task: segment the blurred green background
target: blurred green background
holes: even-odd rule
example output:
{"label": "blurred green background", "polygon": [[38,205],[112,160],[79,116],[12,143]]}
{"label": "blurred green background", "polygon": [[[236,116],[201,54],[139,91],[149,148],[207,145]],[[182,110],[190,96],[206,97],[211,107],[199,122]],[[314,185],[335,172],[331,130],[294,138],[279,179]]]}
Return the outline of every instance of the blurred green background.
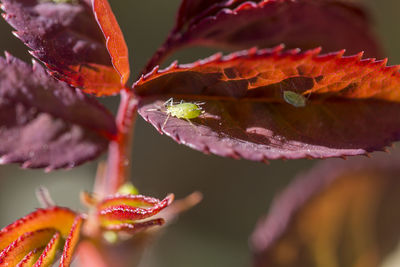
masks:
{"label": "blurred green background", "polygon": [[[180,217],[159,240],[151,255],[141,266],[155,267],[246,266],[251,259],[248,247],[248,237],[260,216],[266,213],[273,196],[284,188],[297,173],[308,170],[317,160],[275,161],[268,165],[204,155],[174,142],[166,136],[162,136],[152,127],[139,118],[136,129],[133,151],[132,180],[142,193],[150,196],[163,197],[170,192],[174,192],[179,199],[196,190],[202,191],[205,198],[201,204]],[[44,185],[50,189],[53,197],[59,205],[71,207],[78,210],[84,210],[79,201],[79,193],[83,190],[91,191],[97,163],[92,163],[67,171],[62,171],[46,174],[42,171],[25,171],[16,166],[0,166],[0,228],[39,207],[34,195],[35,188],[40,185]],[[137,73],[163,41],[173,24],[180,0],[167,0],[125,1],[110,0],[128,44],[133,72]],[[377,34],[382,41],[391,64],[400,64],[400,40],[398,32],[400,1],[396,0],[365,1],[370,7]],[[28,61],[30,57],[24,45],[11,34],[11,29],[4,21],[0,19],[0,31],[1,37],[0,48]],[[184,64],[209,55],[215,51],[204,49],[191,49],[173,56]],[[115,112],[119,97],[101,100]]]}

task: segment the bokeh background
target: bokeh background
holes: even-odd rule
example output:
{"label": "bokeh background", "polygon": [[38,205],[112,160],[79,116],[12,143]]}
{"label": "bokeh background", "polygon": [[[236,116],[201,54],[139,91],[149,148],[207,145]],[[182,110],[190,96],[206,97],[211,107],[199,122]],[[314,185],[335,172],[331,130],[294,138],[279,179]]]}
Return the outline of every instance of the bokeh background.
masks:
{"label": "bokeh background", "polygon": [[[197,190],[201,191],[205,198],[201,204],[180,217],[159,240],[149,256],[142,265],[148,267],[170,267],[189,266],[193,267],[212,266],[228,266],[232,267],[247,266],[251,259],[248,246],[248,238],[260,216],[267,213],[269,205],[275,194],[282,190],[295,175],[312,167],[317,160],[274,161],[269,165],[258,163],[228,159],[203,154],[176,143],[167,137],[159,135],[155,129],[139,118],[136,128],[133,150],[132,175],[131,179],[143,194],[159,197],[163,197],[171,191],[179,198]],[[79,202],[79,193],[84,190],[91,191],[96,168],[96,161],[68,171],[62,171],[46,174],[42,171],[25,171],[16,166],[0,166],[0,227],[3,227],[18,218],[32,211],[39,206],[35,198],[34,191],[37,186],[42,185],[48,187],[57,204],[84,211]],[[165,38],[173,23],[180,0],[167,0],[125,1],[110,0],[128,44],[133,72],[137,74]],[[399,16],[400,0],[364,0],[370,9],[377,36],[381,39],[390,64],[400,64]],[[11,29],[4,21],[0,19],[0,49],[8,51],[14,55],[28,61],[30,57],[24,45],[11,34]],[[176,54],[173,58],[178,58],[182,64],[213,54],[213,50],[193,48]],[[100,100],[115,112],[119,97]],[[399,266],[392,263],[383,266]]]}

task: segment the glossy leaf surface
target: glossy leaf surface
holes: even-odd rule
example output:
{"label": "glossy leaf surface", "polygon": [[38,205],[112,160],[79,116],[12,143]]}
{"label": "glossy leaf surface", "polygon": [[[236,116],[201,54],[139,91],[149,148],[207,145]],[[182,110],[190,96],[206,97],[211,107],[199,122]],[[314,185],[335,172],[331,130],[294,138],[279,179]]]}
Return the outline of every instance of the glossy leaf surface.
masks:
{"label": "glossy leaf surface", "polygon": [[128,49],[122,32],[107,0],[92,0],[94,13],[97,21],[102,30],[106,40],[106,44],[108,51],[111,56],[113,65],[121,77],[121,84],[124,85],[127,81],[129,77],[130,72],[128,52]]}
{"label": "glossy leaf surface", "polygon": [[[385,67],[387,61],[361,60],[362,54],[350,57],[342,57],[343,52],[321,55],[318,49],[300,53],[296,50],[282,51],[281,46],[271,50],[249,50],[222,57],[218,54],[208,59],[185,65],[174,64],[164,70],[155,69],[136,83],[135,87],[136,93],[142,97],[139,112],[145,120],[177,141],[198,150],[223,156],[261,161],[280,158],[301,158],[308,157],[321,158],[338,156],[363,154],[367,152],[382,149],[400,137],[400,117],[393,115],[399,112],[400,77],[397,67]],[[170,116],[167,122],[167,115],[163,103],[172,96],[177,103],[182,100],[190,102],[201,101],[204,113],[198,118],[188,121]],[[307,98],[306,107],[298,108],[284,101],[284,91],[292,91]]]}
{"label": "glossy leaf surface", "polygon": [[3,16],[9,24],[16,29],[15,35],[21,39],[32,51],[33,55],[46,64],[55,76],[77,87],[83,88],[85,92],[101,95],[108,95],[118,93],[121,88],[121,77],[113,67],[110,56],[107,50],[104,37],[94,17],[90,0],[80,0],[63,3],[58,3],[54,1],[28,0],[1,0],[2,8],[5,12]]}
{"label": "glossy leaf surface", "polygon": [[383,261],[388,254],[394,252],[400,239],[400,231],[398,226],[400,222],[400,211],[397,207],[400,200],[400,170],[397,157],[391,159],[386,157],[379,160],[363,159],[351,160],[347,162],[341,160],[325,162],[308,173],[297,178],[274,202],[267,217],[261,220],[251,238],[251,242],[255,259],[254,266],[293,267],[323,267],[330,266],[353,267],[359,266],[374,267],[382,266]]}
{"label": "glossy leaf surface", "polygon": [[108,142],[116,133],[116,127],[112,115],[94,99],[86,96],[78,90],[72,88],[63,82],[58,81],[49,76],[38,63],[34,63],[33,67],[7,54],[7,59],[0,58],[0,155],[1,163],[22,163],[25,168],[32,168],[45,167],[49,170],[64,167],[72,167],[94,158],[106,149]]}
{"label": "glossy leaf surface", "polygon": [[204,1],[186,0],[183,1],[178,14],[176,25],[163,46],[158,51],[149,66],[154,67],[161,59],[171,52],[182,47],[196,45],[235,49],[247,49],[252,46],[265,47],[271,47],[283,43],[289,48],[310,49],[321,46],[325,52],[331,52],[343,49],[350,55],[362,51],[369,57],[382,57],[381,48],[371,30],[369,19],[360,6],[340,0],[302,0],[298,1],[286,0],[253,1],[235,0],[210,0]]}

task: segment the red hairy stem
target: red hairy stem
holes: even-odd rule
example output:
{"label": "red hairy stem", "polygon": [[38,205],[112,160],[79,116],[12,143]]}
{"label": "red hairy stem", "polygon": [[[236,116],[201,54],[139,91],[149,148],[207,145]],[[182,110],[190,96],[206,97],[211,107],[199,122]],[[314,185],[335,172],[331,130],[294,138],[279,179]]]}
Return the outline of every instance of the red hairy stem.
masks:
{"label": "red hairy stem", "polygon": [[96,193],[105,195],[114,194],[126,181],[129,178],[130,170],[131,148],[135,123],[137,114],[137,102],[131,90],[126,88],[120,92],[121,100],[116,120],[118,131],[118,135],[116,139],[111,141],[109,147],[109,153],[107,163],[107,167],[105,179],[101,191]]}

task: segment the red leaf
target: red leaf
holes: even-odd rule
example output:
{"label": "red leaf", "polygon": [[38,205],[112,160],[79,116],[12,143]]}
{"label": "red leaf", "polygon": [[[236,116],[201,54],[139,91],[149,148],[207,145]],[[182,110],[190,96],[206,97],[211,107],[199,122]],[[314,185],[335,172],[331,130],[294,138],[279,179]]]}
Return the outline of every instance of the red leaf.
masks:
{"label": "red leaf", "polygon": [[170,205],[173,200],[174,196],[169,194],[165,199],[155,204],[148,208],[139,208],[139,207],[122,204],[120,204],[113,206],[107,206],[103,208],[100,207],[98,210],[98,214],[102,223],[106,226],[113,222],[122,222],[120,223],[128,222],[150,218],[158,213],[169,205]]}
{"label": "red leaf", "polygon": [[[400,118],[396,115],[399,111],[400,94],[398,89],[400,82],[399,66],[385,67],[387,61],[361,60],[361,54],[350,57],[343,57],[343,52],[319,55],[319,49],[301,53],[297,50],[282,51],[281,46],[271,50],[252,50],[235,53],[224,57],[218,54],[208,59],[185,65],[174,64],[164,70],[155,69],[136,83],[134,89],[141,97],[139,113],[160,131],[165,133],[177,141],[198,150],[224,156],[261,161],[268,159],[313,157],[320,158],[348,155],[355,155],[382,149],[400,137]],[[162,103],[172,97],[178,102],[182,100],[191,102],[200,101],[205,102],[202,108],[205,113],[190,122],[172,116],[167,121],[167,110]],[[283,94],[288,91],[293,92],[306,100],[306,107],[296,108],[293,103],[285,102]]]}
{"label": "red leaf", "polygon": [[321,46],[325,52],[330,52],[345,49],[350,55],[364,50],[368,57],[382,57],[381,49],[370,29],[370,22],[362,8],[342,0],[329,0],[325,1],[315,0],[271,0],[265,1],[223,0],[184,0],[179,11],[176,26],[163,45],[148,64],[146,71],[161,63],[162,59],[175,50],[188,46],[208,46],[233,49],[246,49],[252,46],[265,47],[271,47],[283,43],[289,48],[309,49]]}
{"label": "red leaf", "polygon": [[292,48],[310,49],[321,45],[327,52],[345,49],[351,54],[365,51],[367,56],[372,57],[381,56],[381,50],[370,30],[369,22],[362,10],[351,4],[341,1],[331,0],[327,1],[311,0],[292,1],[286,0],[258,1],[239,1],[233,1],[233,3],[229,9],[225,8],[219,10],[212,16],[207,16],[190,26],[181,38],[184,43],[226,46],[234,48],[247,48],[255,45],[263,47],[269,47],[283,43]]}
{"label": "red leaf", "polygon": [[0,163],[23,163],[23,167],[35,168],[40,167],[45,167],[49,170],[64,167],[72,167],[94,158],[107,148],[109,139],[116,135],[116,128],[113,116],[101,105],[94,99],[86,96],[76,89],[71,88],[66,84],[50,77],[39,64],[34,63],[33,68],[27,64],[7,54],[7,59],[0,58],[0,125],[2,129],[0,133]]}
{"label": "red leaf", "polygon": [[63,240],[66,239],[63,254],[60,261],[60,266],[67,267],[70,265],[73,253],[79,239],[81,226],[83,221],[82,217],[67,209],[58,207],[54,207],[47,209],[40,209],[32,213],[4,228],[0,232],[0,266],[27,266],[42,267],[51,266],[56,259],[58,251],[61,247]]}
{"label": "red leaf", "polygon": [[376,267],[381,266],[386,256],[394,252],[400,240],[400,212],[397,206],[400,200],[400,169],[398,165],[398,157],[389,159],[383,157],[379,159],[356,159],[347,161],[337,160],[331,160],[319,165],[307,174],[299,176],[274,202],[267,217],[261,220],[252,235],[251,242],[254,255],[254,266],[259,267],[263,266],[286,267],[292,266],[305,267],[316,267],[337,266],[346,267],[363,266]]}
{"label": "red leaf", "polygon": [[49,209],[40,209],[20,219],[15,222],[4,228],[0,232],[0,251],[6,248],[7,246],[25,233],[29,232],[33,232],[37,231],[41,229],[53,229],[61,234],[63,238],[66,238],[70,230],[76,215],[74,212],[68,209],[59,207],[54,207]]}
{"label": "red leaf", "polygon": [[0,252],[0,267],[10,266],[14,266],[18,264],[22,260],[23,260],[26,254],[35,249],[45,246],[51,239],[54,234],[54,229],[42,229],[37,231],[29,232],[25,233]]}
{"label": "red leaf", "polygon": [[83,220],[81,216],[77,216],[73,224],[67,239],[65,243],[63,252],[60,263],[59,267],[68,267],[72,261],[72,258],[76,247],[79,241],[81,228],[82,226]]}
{"label": "red leaf", "polygon": [[121,77],[121,84],[124,85],[127,81],[129,77],[130,72],[128,52],[128,49],[122,32],[115,17],[107,0],[92,0],[94,13],[97,21],[104,34],[108,51],[111,56],[113,65],[118,72]]}
{"label": "red leaf", "polygon": [[160,201],[161,200],[155,198],[139,195],[114,195],[116,196],[111,196],[104,198],[100,204],[99,202],[98,209],[103,209],[111,206],[120,205],[127,205],[137,207],[151,207],[159,203]]}
{"label": "red leaf", "polygon": [[82,0],[77,3],[58,3],[50,1],[33,0],[29,1],[19,0],[1,0],[2,8],[6,13],[2,15],[9,24],[17,30],[16,35],[31,49],[34,56],[46,64],[54,76],[67,82],[73,86],[82,88],[85,92],[100,95],[109,95],[118,93],[123,86],[120,76],[113,66],[105,44],[105,39],[93,15],[90,0]]}

